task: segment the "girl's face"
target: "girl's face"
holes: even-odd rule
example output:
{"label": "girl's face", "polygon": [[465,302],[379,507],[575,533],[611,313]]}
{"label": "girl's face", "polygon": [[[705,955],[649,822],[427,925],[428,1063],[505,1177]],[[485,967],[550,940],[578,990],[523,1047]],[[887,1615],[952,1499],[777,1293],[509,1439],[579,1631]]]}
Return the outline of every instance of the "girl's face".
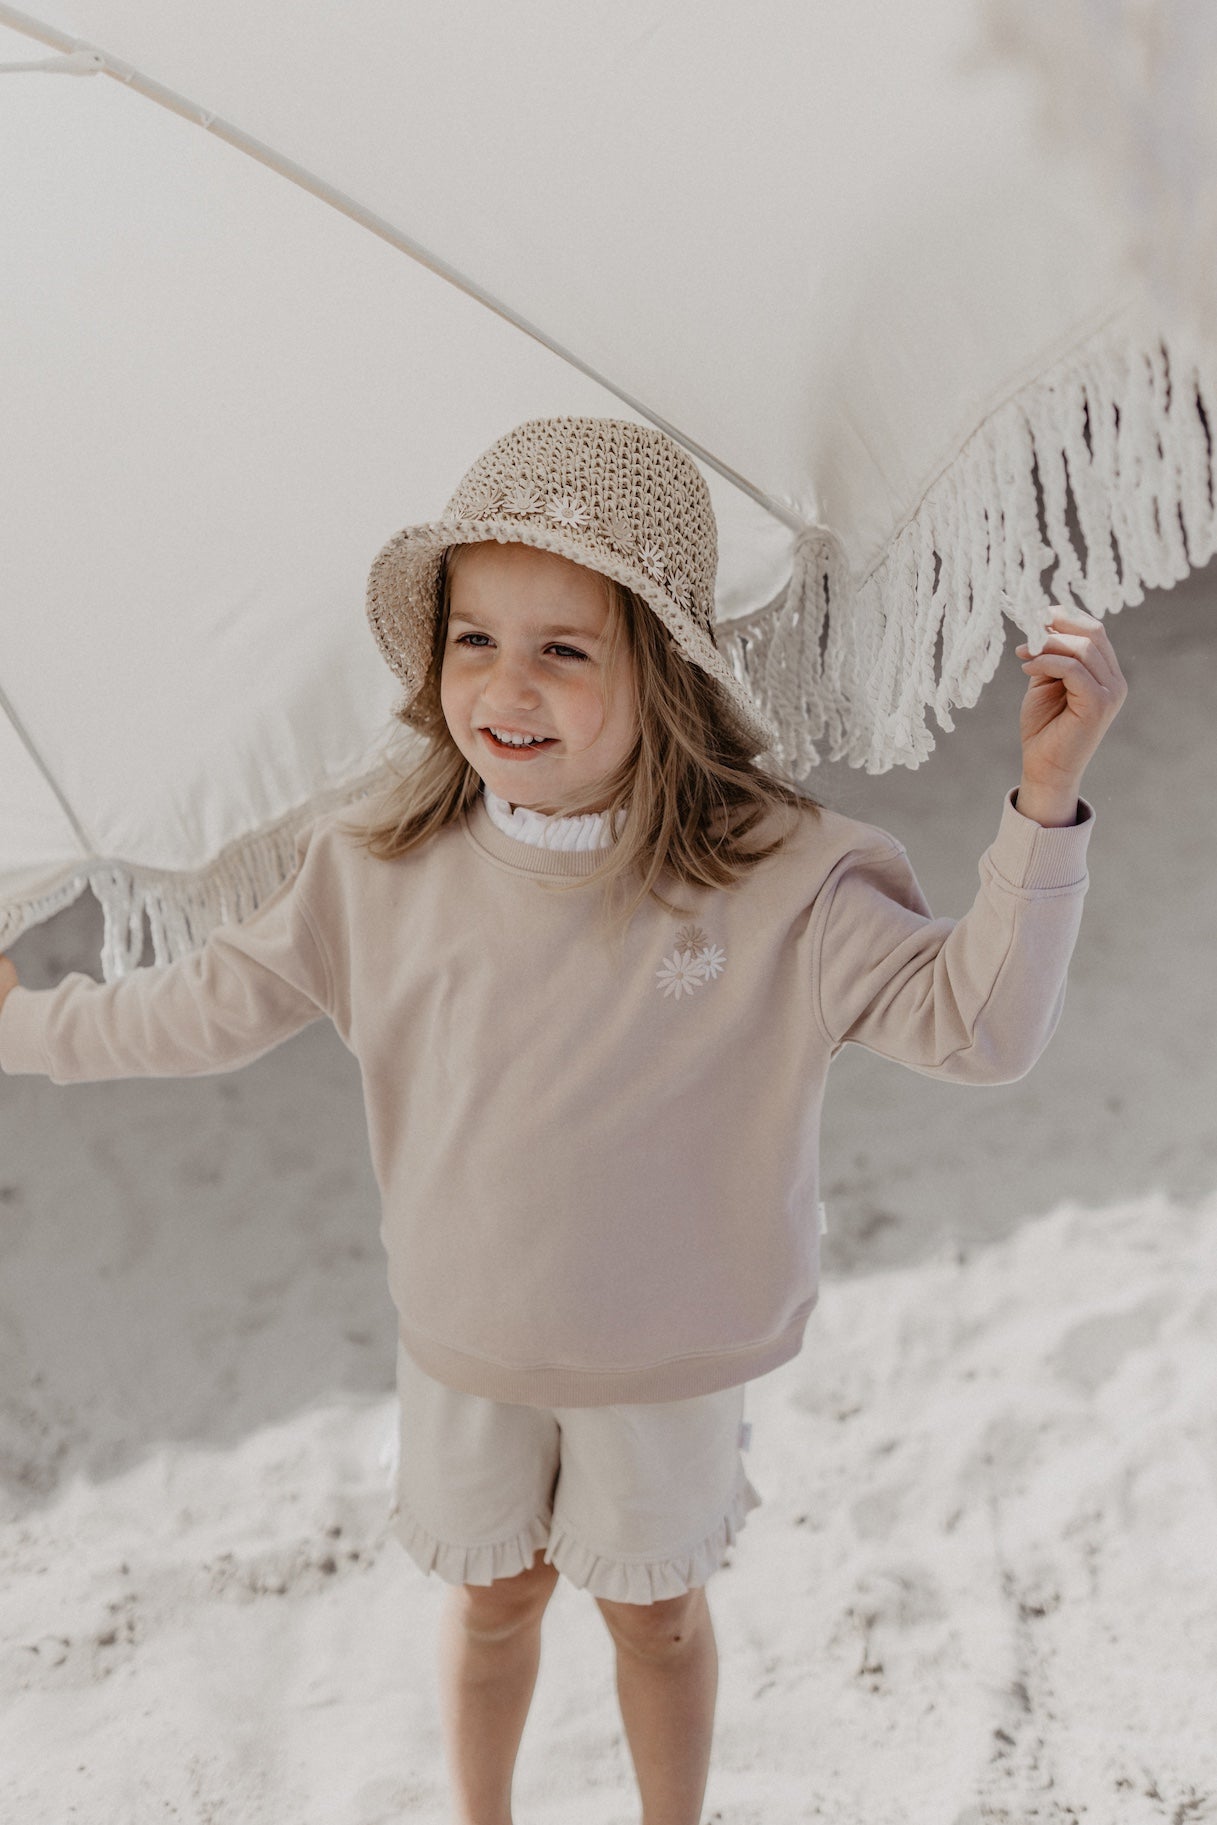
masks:
{"label": "girl's face", "polygon": [[[555,553],[521,544],[486,541],[465,548],[451,576],[450,616],[442,659],[439,697],[453,741],[491,791],[509,803],[552,815],[557,794],[578,793],[577,810],[598,811],[608,802],[601,783],[629,756],[637,733],[633,664],[627,639],[621,639],[615,665],[608,665],[610,610],[602,580],[589,569]],[[536,745],[510,745],[498,736],[542,738]]]}

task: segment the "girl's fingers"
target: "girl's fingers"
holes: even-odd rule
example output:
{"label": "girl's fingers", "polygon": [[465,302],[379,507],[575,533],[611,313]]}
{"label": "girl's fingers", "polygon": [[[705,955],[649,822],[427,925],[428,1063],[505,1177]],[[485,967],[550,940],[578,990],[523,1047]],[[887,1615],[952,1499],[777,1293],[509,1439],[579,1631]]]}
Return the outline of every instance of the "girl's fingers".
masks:
{"label": "girl's fingers", "polygon": [[1100,679],[1082,660],[1068,654],[1046,653],[1024,663],[1022,668],[1028,675],[1028,686],[1064,687],[1069,707],[1085,721],[1105,726],[1116,714],[1124,701],[1126,687],[1121,679],[1119,688]]}
{"label": "girl's fingers", "polygon": [[[1058,610],[1048,632],[1045,646],[1037,657],[1041,658],[1047,653],[1068,654],[1079,660],[1096,679],[1116,696],[1126,694],[1127,687],[1108,635],[1100,622],[1080,611],[1076,614]],[[1085,625],[1088,631],[1070,632],[1056,623],[1069,623],[1080,630]],[[1028,644],[1024,642],[1014,650],[1030,657]]]}
{"label": "girl's fingers", "polygon": [[1102,683],[1082,660],[1072,655],[1050,651],[1046,651],[1024,662],[1021,667],[1025,672],[1036,672],[1042,675],[1061,678],[1068,677],[1079,685],[1085,685],[1088,681],[1099,688],[1103,688]]}
{"label": "girl's fingers", "polygon": [[[1107,684],[1114,683],[1114,655],[1110,656],[1088,635],[1053,632],[1048,635],[1044,648],[1034,657],[1041,658],[1047,654],[1068,655],[1080,661],[1101,682]],[[1029,649],[1025,645],[1018,650],[1030,658]]]}
{"label": "girl's fingers", "polygon": [[1053,650],[1046,651],[1022,663],[1021,669],[1064,679],[1080,688],[1092,687],[1107,692],[1110,688],[1105,678],[1100,678],[1083,657]]}

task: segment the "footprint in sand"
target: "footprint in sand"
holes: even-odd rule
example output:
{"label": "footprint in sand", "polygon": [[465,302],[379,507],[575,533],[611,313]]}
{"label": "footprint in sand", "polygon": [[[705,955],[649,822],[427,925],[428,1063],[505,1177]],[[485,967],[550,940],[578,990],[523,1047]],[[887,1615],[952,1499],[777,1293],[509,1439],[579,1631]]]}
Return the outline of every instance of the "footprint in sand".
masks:
{"label": "footprint in sand", "polygon": [[941,1586],[929,1568],[916,1561],[900,1561],[868,1568],[857,1578],[847,1611],[851,1616],[865,1620],[868,1625],[880,1624],[902,1631],[946,1619],[949,1611]]}
{"label": "footprint in sand", "polygon": [[1162,1323],[1173,1303],[1165,1293],[1149,1297],[1123,1310],[1100,1313],[1082,1320],[1067,1330],[1045,1361],[1059,1378],[1083,1394],[1093,1394],[1117,1372],[1129,1355],[1150,1345],[1156,1340]]}

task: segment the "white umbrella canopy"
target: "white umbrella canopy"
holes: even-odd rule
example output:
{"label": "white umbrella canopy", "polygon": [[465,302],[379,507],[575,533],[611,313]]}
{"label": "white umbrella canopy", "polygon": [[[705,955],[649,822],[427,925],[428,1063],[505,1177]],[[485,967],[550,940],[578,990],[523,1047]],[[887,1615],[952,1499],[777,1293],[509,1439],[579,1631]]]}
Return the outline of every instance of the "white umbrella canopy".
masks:
{"label": "white umbrella canopy", "polygon": [[[158,963],[194,949],[219,919],[244,915],[291,871],[295,832],[318,810],[369,789],[396,742],[396,682],[373,645],[362,600],[370,559],[398,526],[436,516],[478,451],[527,416],[593,413],[657,422],[699,459],[719,517],[719,644],[783,733],[770,764],[800,778],[824,756],[876,771],[921,763],[955,707],[973,704],[998,663],[1008,617],[1038,642],[1056,597],[1111,611],[1207,562],[1216,541],[1209,452],[1217,363],[1204,333],[1158,321],[1127,261],[1131,226],[1090,165],[1038,131],[1034,80],[1020,60],[987,55],[979,5],[773,0],[742,15],[722,4],[578,9],[547,4],[214,5],[186,12],[143,0],[51,0],[35,18],[0,5],[0,65],[49,65],[0,75],[1,382],[5,404],[0,753],[0,948],[91,885],[105,907],[107,979],[139,963],[146,914]],[[93,76],[54,67],[65,53]]]}

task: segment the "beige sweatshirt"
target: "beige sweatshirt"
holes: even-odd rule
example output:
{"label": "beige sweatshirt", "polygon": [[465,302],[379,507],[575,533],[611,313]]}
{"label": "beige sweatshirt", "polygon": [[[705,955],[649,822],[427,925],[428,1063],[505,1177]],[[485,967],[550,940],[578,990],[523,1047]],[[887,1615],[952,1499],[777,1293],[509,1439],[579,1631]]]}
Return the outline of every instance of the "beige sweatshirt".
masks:
{"label": "beige sweatshirt", "polygon": [[788,843],[732,890],[680,888],[681,920],[649,901],[633,918],[621,951],[599,933],[599,886],[555,895],[543,883],[589,875],[599,854],[538,848],[498,829],[483,802],[423,848],[391,863],[372,858],[334,828],[352,809],[323,813],[298,837],[295,873],[248,920],[219,927],[192,956],[103,985],[74,972],[51,990],[12,989],[0,1013],[0,1070],[44,1074],[59,1084],[142,1075],[204,1075],[242,1067],[324,1014],[360,1064],[390,1284],[405,1348],[434,1377],[461,1391],[545,1406],[665,1401],[753,1379],[797,1354],[818,1289],[818,1130],[827,1069],[849,1041],[929,1075],[976,1085],[1009,1083],[1029,1071],[1057,1027],[1082,908],[1093,807],[1081,799],[1075,826],[1048,829],[1020,815],[1009,792],[980,868],[977,898],[961,919],[933,918],[901,844],[883,830],[832,811],[803,816]]}

